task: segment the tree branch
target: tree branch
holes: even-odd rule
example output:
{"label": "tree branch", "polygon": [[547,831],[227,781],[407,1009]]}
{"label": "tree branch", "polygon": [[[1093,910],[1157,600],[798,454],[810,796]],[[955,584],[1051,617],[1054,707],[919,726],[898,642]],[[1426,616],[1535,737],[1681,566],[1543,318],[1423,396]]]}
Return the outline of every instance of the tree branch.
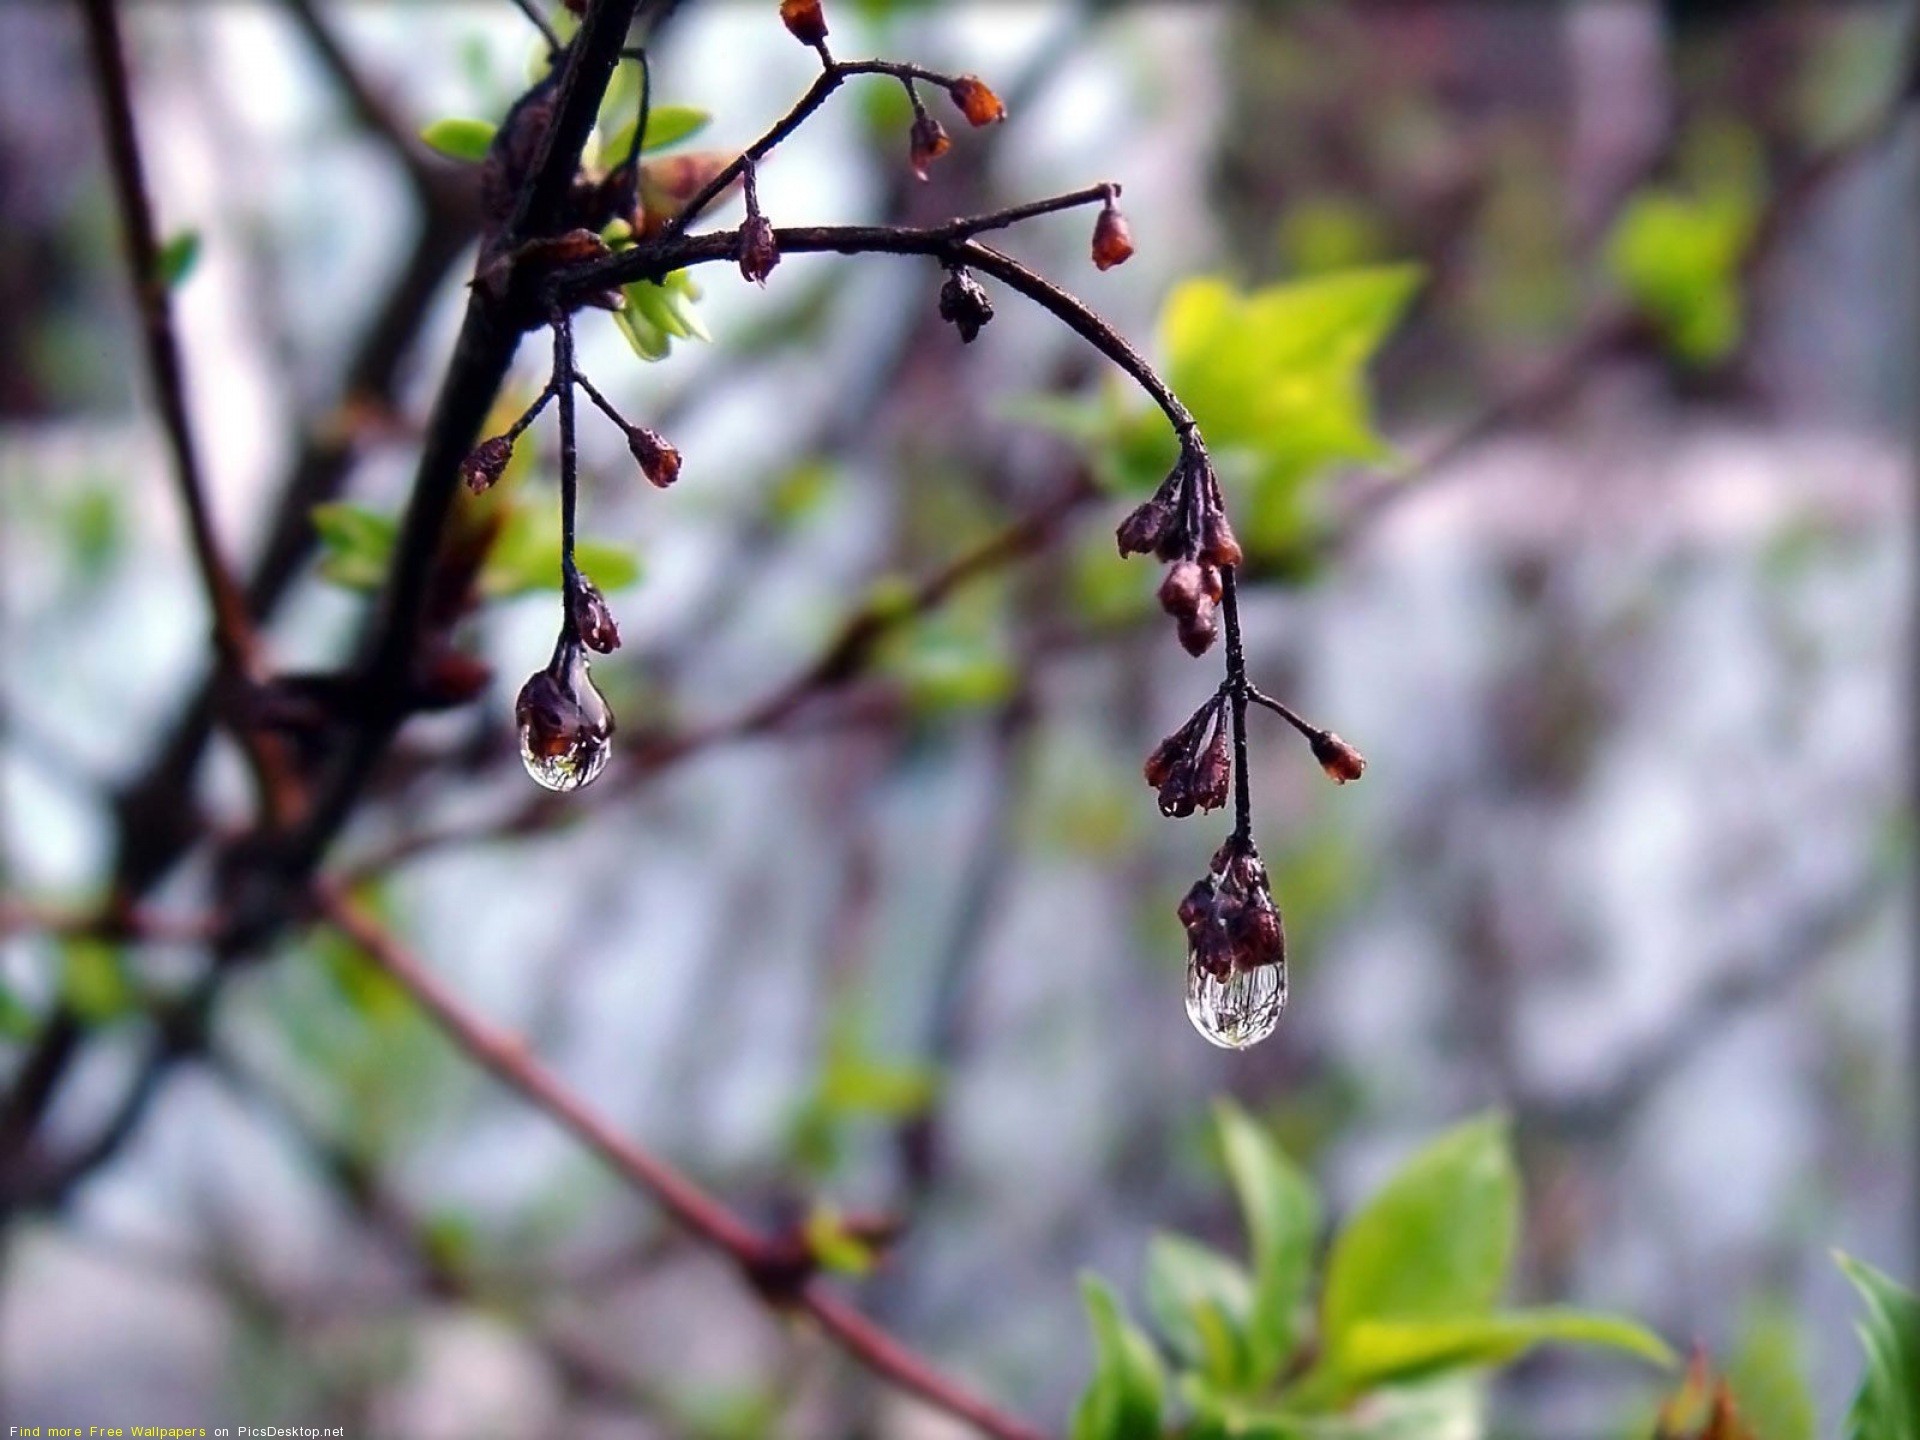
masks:
{"label": "tree branch", "polygon": [[769,1302],[805,1311],[844,1349],[877,1374],[998,1440],[1041,1440],[1041,1432],[973,1395],[809,1275],[783,1280],[781,1269],[792,1262],[785,1252],[662,1159],[629,1140],[537,1061],[517,1037],[486,1023],[374,919],[333,886],[321,882],[313,898],[321,915],[356,944],[404,989],[460,1050],[576,1137],[625,1180],[655,1200],[684,1228],[730,1256]]}
{"label": "tree branch", "polygon": [[213,617],[215,638],[226,663],[236,675],[251,676],[259,665],[258,644],[237,585],[220,552],[188,412],[184,371],[173,327],[168,281],[160,272],[160,254],[135,127],[123,42],[114,0],[83,0],[82,10],[102,117],[109,170],[121,219],[126,257],[135,294],[147,367],[172,457],[175,485],[188,519],[193,551]]}

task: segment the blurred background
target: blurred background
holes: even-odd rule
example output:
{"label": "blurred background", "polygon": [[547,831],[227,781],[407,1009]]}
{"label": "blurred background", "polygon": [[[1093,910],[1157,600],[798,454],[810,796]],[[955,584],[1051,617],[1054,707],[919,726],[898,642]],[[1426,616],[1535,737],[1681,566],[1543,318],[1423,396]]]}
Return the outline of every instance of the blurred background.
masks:
{"label": "blurred background", "polygon": [[[645,363],[608,318],[582,319],[585,370],[686,457],[671,494],[641,485],[617,430],[583,419],[583,534],[635,562],[610,595],[628,644],[595,670],[621,721],[609,776],[559,805],[538,800],[514,749],[512,695],[552,645],[551,529],[532,532],[460,634],[496,677],[475,704],[410,723],[331,857],[445,980],[636,1136],[766,1224],[821,1202],[907,1221],[860,1303],[917,1346],[1029,1415],[1063,1415],[1089,1363],[1075,1274],[1093,1268],[1135,1294],[1149,1237],[1174,1228],[1240,1252],[1240,1224],[1207,1137],[1212,1097],[1236,1096],[1346,1211],[1425,1138],[1484,1109],[1509,1114],[1528,1198],[1513,1296],[1620,1310],[1751,1375],[1805,1376],[1781,1436],[1833,1432],[1860,1367],[1836,1246],[1911,1280],[1916,1262],[1909,732],[1920,134],[1889,120],[1911,52],[1912,11],[1880,4],[870,4],[832,7],[834,47],[987,76],[1013,118],[956,140],[925,185],[908,173],[899,88],[851,84],[761,172],[775,223],[930,221],[1114,179],[1139,253],[1107,275],[1088,264],[1086,212],[1043,218],[1001,238],[1195,386],[1251,556],[1245,594],[1252,677],[1366,752],[1364,782],[1330,786],[1290,730],[1253,716],[1255,824],[1289,928],[1293,993],[1278,1035],[1245,1055],[1213,1050],[1187,1024],[1177,904],[1230,822],[1160,817],[1140,762],[1218,683],[1218,657],[1189,661],[1153,605],[1154,566],[1113,558],[1112,527],[1159,462],[1140,407],[1082,342],[1010,293],[971,348],[938,321],[931,261],[789,256],[762,292],[722,265],[697,273],[705,340]],[[456,1053],[350,948],[317,932],[220,971],[203,1036],[178,1045],[168,1003],[214,973],[192,922],[222,903],[219,850],[251,817],[244,765],[224,734],[202,746],[209,626],[144,377],[78,20],[64,6],[0,8],[0,491],[4,609],[0,1163],[7,1168],[0,1402],[9,1423],[336,1423],[375,1436],[950,1434],[767,1311],[732,1273]],[[217,526],[286,669],[338,663],[370,604],[359,529],[401,509],[471,274],[474,172],[411,143],[440,117],[500,119],[540,51],[510,4],[232,3],[129,6],[135,106],[162,234],[195,237],[173,295]],[[712,112],[693,148],[742,147],[801,94],[817,66],[763,3],[694,1],[669,12],[652,49],[657,99]],[[1609,1357],[1545,1351],[1500,1379],[1496,1434],[1561,1438],[1629,1434],[1661,1378]],[[1180,307],[1217,284],[1365,311],[1326,352],[1241,365],[1226,334],[1181,338]],[[862,613],[895,617],[867,664],[764,724],[739,725]],[[1033,515],[1029,545],[901,614],[909,588]],[[127,940],[80,923],[115,887],[176,924]],[[543,423],[510,502],[548,515],[554,438]],[[1277,406],[1235,433],[1229,389],[1249,366]],[[514,371],[522,402],[545,380],[537,340]]]}

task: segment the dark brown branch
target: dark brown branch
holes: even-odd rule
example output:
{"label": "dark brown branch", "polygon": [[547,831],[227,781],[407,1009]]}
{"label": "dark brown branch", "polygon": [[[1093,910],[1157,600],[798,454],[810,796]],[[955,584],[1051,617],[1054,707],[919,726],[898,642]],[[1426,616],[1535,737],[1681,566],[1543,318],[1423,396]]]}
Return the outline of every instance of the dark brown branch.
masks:
{"label": "dark brown branch", "polygon": [[[321,914],[395,980],[463,1052],[581,1141],[628,1182],[654,1199],[684,1228],[730,1256],[757,1287],[766,1291],[778,1256],[768,1237],[758,1232],[673,1167],[625,1137],[532,1056],[520,1040],[482,1020],[384,928],[335,889],[322,884],[314,895]],[[768,1291],[771,1299],[807,1312],[843,1348],[877,1374],[998,1440],[1040,1440],[1040,1432],[970,1393],[811,1277],[789,1287]]]}
{"label": "dark brown branch", "polygon": [[[250,944],[283,923],[293,900],[350,814],[379,758],[409,711],[411,673],[442,533],[457,488],[459,465],[479,434],[526,327],[546,318],[517,293],[501,299],[477,287],[470,296],[465,319],[429,425],[413,488],[396,543],[396,559],[377,613],[363,637],[356,669],[367,702],[364,718],[329,763],[306,821],[294,832],[276,839],[257,877],[263,884],[241,917],[239,944]],[[511,253],[516,243],[561,228],[581,154],[620,54],[639,0],[598,0],[568,48],[547,130],[537,159],[517,200],[499,252]]]}
{"label": "dark brown branch", "polygon": [[664,228],[662,238],[679,237],[723,193],[798,128],[852,75],[881,74],[906,82],[917,79],[948,86],[954,79],[914,65],[876,60],[843,62],[833,61],[822,46],[823,72],[785,115],[702,188]]}
{"label": "dark brown branch", "polygon": [[455,175],[450,167],[441,166],[385,97],[379,94],[353,62],[313,0],[286,0],[290,15],[362,127],[379,139],[401,165],[424,205],[431,206],[438,191]]}
{"label": "dark brown branch", "polygon": [[188,411],[185,376],[173,325],[168,284],[159,269],[159,249],[135,127],[124,48],[114,0],[83,0],[82,9],[102,116],[106,150],[141,327],[145,359],[172,459],[175,484],[188,519],[193,551],[213,617],[215,637],[225,662],[236,675],[252,675],[259,661],[257,642],[238,587],[220,551]]}

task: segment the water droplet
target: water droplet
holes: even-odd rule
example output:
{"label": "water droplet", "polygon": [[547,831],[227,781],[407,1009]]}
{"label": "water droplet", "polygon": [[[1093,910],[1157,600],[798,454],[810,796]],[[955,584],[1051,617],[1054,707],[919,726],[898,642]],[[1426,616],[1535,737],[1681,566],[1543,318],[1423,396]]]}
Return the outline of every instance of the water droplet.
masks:
{"label": "water droplet", "polygon": [[555,791],[573,791],[591,783],[602,771],[611,753],[612,713],[590,679],[589,666],[577,645],[558,654],[553,665],[531,677],[521,691],[516,708],[522,758],[528,774],[540,785]]}
{"label": "water droplet", "polygon": [[1244,1049],[1266,1038],[1276,1028],[1287,998],[1287,976],[1284,962],[1235,969],[1225,981],[1216,978],[1189,953],[1186,1000],[1187,1013],[1196,1030],[1211,1043],[1222,1048]]}

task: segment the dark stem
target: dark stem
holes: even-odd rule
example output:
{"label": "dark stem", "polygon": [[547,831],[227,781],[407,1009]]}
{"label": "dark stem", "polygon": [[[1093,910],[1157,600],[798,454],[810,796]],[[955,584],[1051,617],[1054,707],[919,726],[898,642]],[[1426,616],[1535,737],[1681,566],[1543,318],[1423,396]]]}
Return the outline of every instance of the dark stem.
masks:
{"label": "dark stem", "polygon": [[1282,702],[1249,685],[1247,689],[1247,697],[1250,701],[1276,713],[1307,739],[1313,741],[1325,738],[1328,732],[1311,724]]}
{"label": "dark stem", "polygon": [[690,199],[684,208],[665,226],[659,238],[664,241],[683,235],[690,224],[738,178],[802,125],[849,76],[871,74],[890,76],[905,84],[918,112],[922,108],[911,82],[920,79],[945,87],[953,84],[955,78],[916,65],[879,60],[835,62],[823,43],[817,47],[822,59],[822,73],[788,112]]}
{"label": "dark stem", "polygon": [[559,36],[539,10],[533,0],[512,0],[531,24],[538,30],[548,46],[550,53],[557,55],[564,47]]}
{"label": "dark stem", "polygon": [[1235,566],[1221,567],[1221,608],[1225,623],[1226,667],[1226,686],[1231,707],[1235,821],[1233,840],[1242,848],[1251,845],[1251,808],[1246,731],[1246,709],[1249,695],[1237,596],[1237,579]]}
{"label": "dark stem", "polygon": [[643,151],[646,131],[650,117],[651,93],[651,73],[647,50],[643,45],[625,53],[625,58],[633,59],[640,68],[640,94],[634,135],[627,155],[620,164],[620,171],[631,176],[637,170]]}
{"label": "dark stem", "polygon": [[[1159,405],[1183,443],[1195,434],[1196,424],[1190,412],[1149,364],[1120,333],[1076,297],[1015,260],[967,237],[1011,222],[1003,212],[926,227],[834,226],[781,228],[773,232],[781,254],[812,253],[926,255],[949,265],[957,263],[994,277],[1048,311],[1128,374]],[[736,258],[741,237],[737,229],[686,236],[667,235],[603,260],[593,261],[557,275],[550,290],[557,304],[572,304],[593,293],[642,279],[657,280],[676,269]],[[1101,197],[1102,187],[1090,187],[1076,203],[1091,203]]]}
{"label": "dark stem", "polygon": [[560,443],[561,559],[566,617],[562,633],[574,634],[573,600],[578,578],[574,560],[576,537],[577,486],[576,401],[574,391],[576,377],[571,319],[563,310],[553,316],[551,325],[554,341],[554,368],[552,387],[557,393]]}
{"label": "dark stem", "polygon": [[185,376],[173,323],[168,285],[159,272],[159,247],[137,135],[123,42],[114,0],[84,0],[83,12],[100,103],[111,179],[121,217],[127,262],[135,292],[147,365],[172,457],[175,484],[188,519],[194,555],[213,614],[215,636],[227,664],[238,674],[251,674],[257,663],[257,642],[237,584],[220,551],[188,411]]}

